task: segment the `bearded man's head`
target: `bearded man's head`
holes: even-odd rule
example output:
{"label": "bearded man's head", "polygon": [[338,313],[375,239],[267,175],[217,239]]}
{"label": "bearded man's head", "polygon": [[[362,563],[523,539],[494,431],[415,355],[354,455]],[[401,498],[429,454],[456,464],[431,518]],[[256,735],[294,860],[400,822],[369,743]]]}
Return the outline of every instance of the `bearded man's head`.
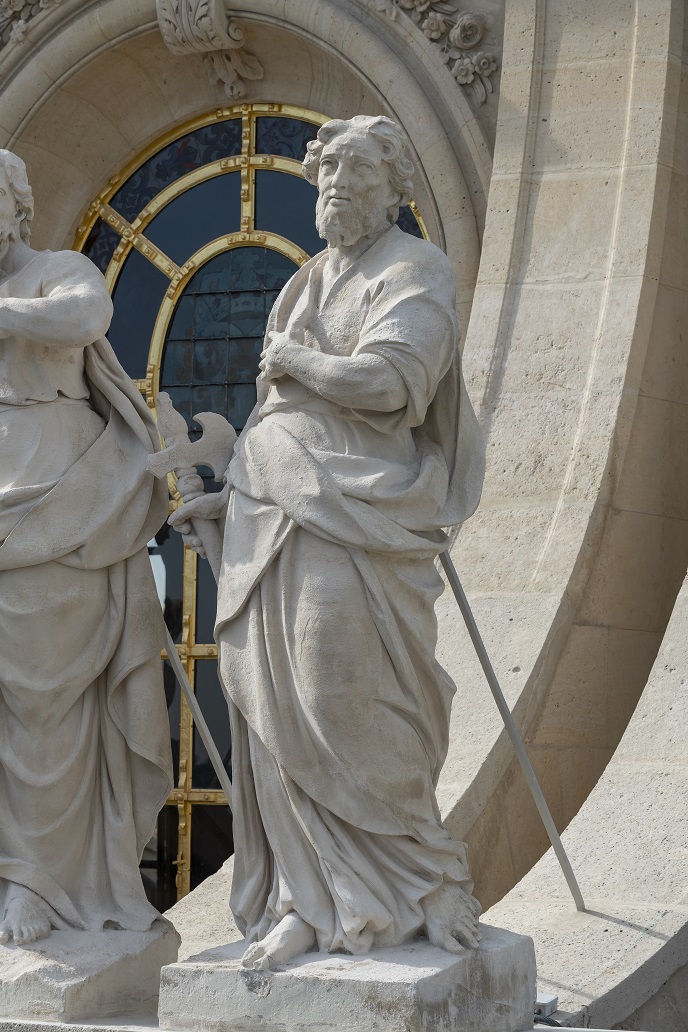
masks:
{"label": "bearded man's head", "polygon": [[400,207],[408,203],[412,194],[414,165],[409,156],[409,144],[404,132],[395,122],[384,116],[356,116],[348,120],[332,120],[321,127],[315,141],[309,142],[303,166],[304,178],[319,187],[320,192],[316,208],[316,226],[321,236],[334,246],[348,246],[397,221]]}

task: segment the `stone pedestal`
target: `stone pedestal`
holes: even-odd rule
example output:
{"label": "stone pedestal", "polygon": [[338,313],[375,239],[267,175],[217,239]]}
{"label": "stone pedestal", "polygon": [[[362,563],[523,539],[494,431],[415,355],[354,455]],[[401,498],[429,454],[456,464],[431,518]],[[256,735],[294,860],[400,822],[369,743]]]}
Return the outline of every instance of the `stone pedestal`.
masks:
{"label": "stone pedestal", "polygon": [[212,1032],[372,1032],[519,1032],[533,1027],[533,1011],[536,992],[536,971],[533,944],[528,937],[481,925],[481,949],[455,956],[419,940],[400,948],[377,951],[363,957],[307,953],[275,972],[249,971],[240,966],[244,942],[219,947],[162,970],[159,1013],[160,1029]]}
{"label": "stone pedestal", "polygon": [[170,922],[160,919],[149,932],[109,930],[95,933],[72,930],[51,932],[49,937],[30,946],[0,945],[0,1019],[75,1022],[85,1019],[102,1019],[117,1015],[154,1013],[157,1002],[161,966],[176,961],[180,939]]}

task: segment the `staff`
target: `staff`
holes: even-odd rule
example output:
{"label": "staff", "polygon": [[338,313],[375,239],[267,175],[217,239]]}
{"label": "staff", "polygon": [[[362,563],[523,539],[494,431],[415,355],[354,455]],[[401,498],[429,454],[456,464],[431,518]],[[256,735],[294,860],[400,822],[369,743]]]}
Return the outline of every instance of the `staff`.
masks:
{"label": "staff", "polygon": [[[160,393],[157,398],[159,415],[158,425],[167,444],[166,448],[149,459],[148,468],[159,478],[174,470],[178,476],[177,487],[186,503],[204,492],[202,482],[196,471],[195,465],[211,466],[218,481],[226,470],[236,439],[235,431],[223,417],[213,413],[204,413],[193,417],[204,429],[203,437],[192,444],[188,438],[186,421],[173,407],[168,394]],[[512,743],[519,763],[578,910],[585,911],[585,903],[560,837],[498,681],[457,573],[448,552],[444,551],[439,558],[459,607],[475,650]],[[230,780],[171,638],[166,628],[168,657],[179,682],[230,807],[232,803],[232,789]],[[193,519],[193,534],[200,540],[216,581],[219,577],[222,552],[222,537],[216,521]]]}

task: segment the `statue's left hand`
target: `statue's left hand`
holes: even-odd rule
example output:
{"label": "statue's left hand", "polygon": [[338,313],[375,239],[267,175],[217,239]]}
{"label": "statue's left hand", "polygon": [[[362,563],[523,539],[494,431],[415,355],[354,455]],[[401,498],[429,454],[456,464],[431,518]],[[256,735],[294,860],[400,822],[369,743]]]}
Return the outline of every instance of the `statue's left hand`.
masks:
{"label": "statue's left hand", "polygon": [[284,367],[284,360],[288,354],[288,349],[294,346],[289,335],[285,333],[270,332],[268,346],[262,352],[259,367],[261,371],[263,381],[268,384],[273,383],[287,374],[288,370]]}

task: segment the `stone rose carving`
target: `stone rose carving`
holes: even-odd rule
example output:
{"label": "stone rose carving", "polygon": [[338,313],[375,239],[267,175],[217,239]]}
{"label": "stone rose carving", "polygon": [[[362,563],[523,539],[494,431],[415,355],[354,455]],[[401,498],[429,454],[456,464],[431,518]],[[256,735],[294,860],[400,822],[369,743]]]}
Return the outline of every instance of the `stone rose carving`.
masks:
{"label": "stone rose carving", "polygon": [[0,0],[0,49],[9,43],[20,42],[25,36],[30,20],[42,11],[60,4],[62,0],[12,0]]}
{"label": "stone rose carving", "polygon": [[489,94],[494,92],[492,77],[499,67],[496,55],[487,51],[468,53],[483,44],[487,31],[487,22],[482,14],[458,11],[458,0],[373,0],[373,8],[391,18],[396,18],[400,10],[415,22],[427,38],[441,47],[442,55],[457,83],[462,86],[470,88],[475,100],[480,104],[485,103]]}
{"label": "stone rose carving", "polygon": [[229,15],[222,0],[156,0],[159,24],[164,41],[174,54],[183,55],[194,53],[204,55],[210,82],[224,82],[227,94],[234,99],[239,99],[246,95],[245,80],[254,80],[263,78],[263,68],[257,58],[244,50],[245,34],[243,28]]}

